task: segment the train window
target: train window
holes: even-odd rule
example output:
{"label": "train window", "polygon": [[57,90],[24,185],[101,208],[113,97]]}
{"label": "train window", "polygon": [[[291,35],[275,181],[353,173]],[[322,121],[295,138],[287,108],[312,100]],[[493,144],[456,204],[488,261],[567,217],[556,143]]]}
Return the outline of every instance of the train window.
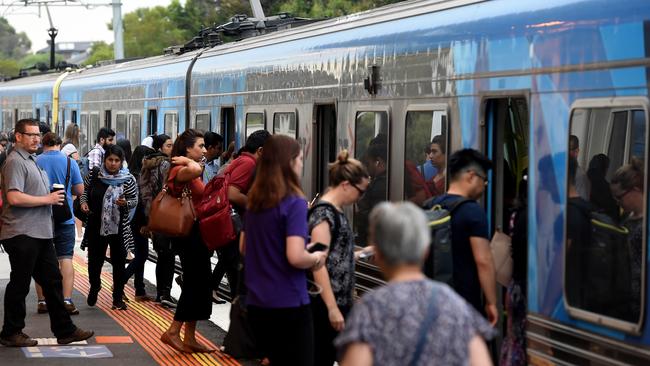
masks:
{"label": "train window", "polygon": [[221,112],[221,121],[220,132],[227,143],[223,146],[228,146],[232,142],[234,142],[235,138],[235,109],[232,107],[222,107]]}
{"label": "train window", "polygon": [[127,138],[127,115],[123,113],[117,113],[116,116],[115,122],[115,126],[116,140],[123,139]]}
{"label": "train window", "polygon": [[388,113],[384,111],[365,111],[357,113],[355,128],[355,157],[365,164],[371,177],[370,184],[356,206],[354,217],[354,226],[357,233],[357,244],[363,246],[367,245],[368,235],[368,217],[372,208],[379,203],[388,199],[389,142],[388,137],[389,128],[388,119]]}
{"label": "train window", "polygon": [[632,333],[638,333],[643,321],[642,316],[645,305],[644,293],[646,266],[646,209],[647,193],[646,185],[647,123],[647,109],[642,101],[622,99],[594,104],[594,99],[584,106],[577,102],[571,116],[570,135],[568,140],[567,201],[566,212],[564,281],[565,303],[571,316]]}
{"label": "train window", "polygon": [[258,130],[265,130],[265,119],[263,113],[246,113],[246,137],[250,136],[250,134]]}
{"label": "train window", "polygon": [[210,131],[211,120],[211,116],[209,112],[204,112],[206,113],[197,113],[195,117],[195,128],[204,132],[206,132]]}
{"label": "train window", "polygon": [[405,145],[404,188],[404,199],[420,205],[428,198],[442,194],[446,191],[446,168],[447,156],[446,152],[447,140],[447,116],[446,111],[430,111],[411,111],[407,112],[405,124],[406,128]]}
{"label": "train window", "polygon": [[273,120],[273,133],[285,135],[293,138],[297,138],[297,124],[296,113],[292,112],[286,112],[282,113],[275,113]]}
{"label": "train window", "polygon": [[71,122],[76,124],[78,122],[77,119],[77,113],[79,113],[75,110],[72,110],[71,115]]}
{"label": "train window", "polygon": [[41,108],[36,108],[35,111],[35,119],[40,121],[41,114],[40,109]]}
{"label": "train window", "polygon": [[178,126],[178,117],[176,113],[165,113],[164,116],[164,132],[174,140],[175,140],[177,136]]}
{"label": "train window", "polygon": [[131,113],[133,114],[129,114],[129,139],[132,146],[136,146],[140,145],[141,137],[141,121],[140,114],[136,113]]}

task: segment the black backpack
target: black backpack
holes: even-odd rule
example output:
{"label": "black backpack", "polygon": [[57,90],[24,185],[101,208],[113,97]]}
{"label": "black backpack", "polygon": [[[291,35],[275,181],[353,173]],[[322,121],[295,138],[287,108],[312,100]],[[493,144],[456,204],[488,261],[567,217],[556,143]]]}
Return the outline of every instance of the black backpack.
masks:
{"label": "black backpack", "polygon": [[473,200],[466,198],[458,198],[449,203],[433,203],[431,209],[425,211],[431,232],[431,242],[428,255],[423,266],[423,271],[426,276],[437,281],[445,283],[453,287],[453,262],[452,233],[451,220],[453,212],[464,203]]}

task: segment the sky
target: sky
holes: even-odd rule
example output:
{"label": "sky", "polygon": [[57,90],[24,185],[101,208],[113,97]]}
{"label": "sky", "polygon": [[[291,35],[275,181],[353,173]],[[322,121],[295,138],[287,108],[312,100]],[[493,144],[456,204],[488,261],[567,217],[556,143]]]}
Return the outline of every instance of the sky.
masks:
{"label": "sky", "polygon": [[[54,25],[59,30],[55,42],[90,41],[104,41],[108,43],[113,43],[113,32],[108,30],[107,23],[112,23],[113,6],[99,6],[93,9],[75,6],[50,6],[50,11]],[[50,26],[45,8],[41,7],[40,14],[37,6],[24,7],[18,4],[11,7],[0,6],[0,12],[18,32],[25,32],[31,41],[33,52],[48,46],[47,42],[49,38],[47,31]],[[172,0],[122,0],[122,15],[141,7],[166,6],[170,4]],[[84,0],[85,3],[100,4],[109,4],[112,0]],[[181,0],[182,5],[185,0]]]}

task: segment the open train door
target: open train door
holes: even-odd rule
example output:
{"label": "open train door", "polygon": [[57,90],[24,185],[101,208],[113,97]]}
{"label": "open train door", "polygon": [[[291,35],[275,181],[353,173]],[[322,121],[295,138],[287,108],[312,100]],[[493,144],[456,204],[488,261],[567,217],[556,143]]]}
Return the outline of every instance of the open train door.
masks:
{"label": "open train door", "polygon": [[[497,230],[512,235],[511,220],[515,215],[527,210],[527,182],[529,157],[529,113],[527,93],[516,94],[501,96],[486,96],[483,101],[483,151],[492,161],[495,167],[488,174],[489,185],[485,192],[484,203],[488,217],[488,224],[492,237]],[[506,333],[507,315],[501,315],[497,326],[500,331],[496,341],[492,343],[493,356],[498,357],[503,337]],[[506,314],[505,308],[507,292],[507,288],[497,283],[497,302],[500,314]],[[525,235],[527,239],[527,227],[523,227]]]}
{"label": "open train door", "polygon": [[335,161],[337,154],[337,136],[336,103],[329,103],[327,104],[318,104],[314,105],[313,116],[313,146],[315,147],[313,157],[313,167],[312,171],[314,175],[312,191],[314,196],[317,194],[322,194],[328,186],[329,177],[328,170],[329,163]]}

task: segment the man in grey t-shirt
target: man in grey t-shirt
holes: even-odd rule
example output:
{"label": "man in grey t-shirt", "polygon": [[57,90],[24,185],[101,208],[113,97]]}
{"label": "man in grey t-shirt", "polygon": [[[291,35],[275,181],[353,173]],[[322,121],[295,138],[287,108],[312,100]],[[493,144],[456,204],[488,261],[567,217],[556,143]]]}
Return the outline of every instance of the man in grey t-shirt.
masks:
{"label": "man in grey t-shirt", "polygon": [[52,330],[59,344],[65,344],[90,338],[95,333],[77,328],[73,323],[64,305],[62,290],[62,279],[52,241],[53,235],[51,205],[62,205],[64,201],[64,191],[50,193],[50,186],[47,174],[37,166],[34,153],[37,151],[40,141],[39,121],[31,119],[22,119],[15,125],[16,141],[15,148],[8,157],[2,169],[2,196],[4,204],[2,211],[2,227],[0,233],[0,240],[9,256],[11,268],[11,277],[5,292],[4,324],[0,333],[0,344],[13,347],[34,347],[38,342],[22,332],[26,315],[25,298],[28,293],[32,276],[42,288],[48,307]]}

